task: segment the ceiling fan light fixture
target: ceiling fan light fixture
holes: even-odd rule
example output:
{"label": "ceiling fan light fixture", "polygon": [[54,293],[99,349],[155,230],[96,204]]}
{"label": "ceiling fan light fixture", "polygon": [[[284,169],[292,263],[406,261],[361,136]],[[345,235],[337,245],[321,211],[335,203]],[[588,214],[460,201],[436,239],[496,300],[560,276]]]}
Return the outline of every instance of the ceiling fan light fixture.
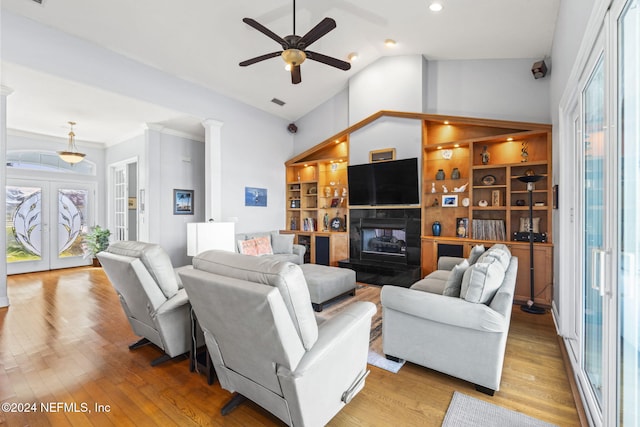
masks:
{"label": "ceiling fan light fixture", "polygon": [[349,61],[349,62],[353,62],[357,60],[358,60],[359,56],[357,52],[350,52],[347,57]]}
{"label": "ceiling fan light fixture", "polygon": [[301,64],[305,61],[306,55],[304,51],[297,49],[292,48],[283,51],[281,56],[287,65],[292,66],[297,66]]}
{"label": "ceiling fan light fixture", "polygon": [[433,12],[440,12],[443,8],[443,4],[438,1],[434,1],[430,4],[429,9]]}
{"label": "ceiling fan light fixture", "polygon": [[396,45],[396,41],[392,39],[386,39],[384,42],[385,46],[388,47],[395,47]]}
{"label": "ceiling fan light fixture", "polygon": [[73,126],[77,123],[69,121],[70,128],[68,146],[66,151],[58,151],[57,153],[62,160],[70,164],[75,164],[81,162],[84,158],[87,155],[78,151],[75,142],[75,134],[73,131]]}

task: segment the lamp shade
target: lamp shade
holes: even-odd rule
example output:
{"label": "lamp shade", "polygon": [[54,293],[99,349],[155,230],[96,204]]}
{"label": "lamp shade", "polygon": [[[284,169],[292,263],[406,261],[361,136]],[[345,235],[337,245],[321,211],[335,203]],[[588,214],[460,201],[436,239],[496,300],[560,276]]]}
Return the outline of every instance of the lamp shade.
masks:
{"label": "lamp shade", "polygon": [[187,256],[194,256],[205,251],[214,249],[235,252],[235,223],[231,222],[205,222],[201,223],[187,223]]}

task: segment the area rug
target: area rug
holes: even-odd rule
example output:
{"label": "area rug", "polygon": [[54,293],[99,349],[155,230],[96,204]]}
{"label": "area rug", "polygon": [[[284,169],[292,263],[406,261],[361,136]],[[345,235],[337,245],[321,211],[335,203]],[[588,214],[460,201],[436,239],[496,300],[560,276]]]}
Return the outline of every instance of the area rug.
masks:
{"label": "area rug", "polygon": [[455,391],[442,425],[442,427],[474,427],[478,426],[487,427],[502,427],[506,426],[521,427],[551,427],[556,426],[521,413],[494,405]]}
{"label": "area rug", "polygon": [[369,301],[376,305],[377,310],[372,319],[370,335],[370,342],[368,358],[368,363],[372,365],[396,374],[405,362],[394,362],[386,359],[382,350],[382,309],[380,301],[380,293],[381,287],[372,285],[368,286],[364,285],[359,285],[355,297],[346,296],[326,305],[322,312],[315,314],[320,322],[324,321],[341,311],[350,304],[356,301]]}

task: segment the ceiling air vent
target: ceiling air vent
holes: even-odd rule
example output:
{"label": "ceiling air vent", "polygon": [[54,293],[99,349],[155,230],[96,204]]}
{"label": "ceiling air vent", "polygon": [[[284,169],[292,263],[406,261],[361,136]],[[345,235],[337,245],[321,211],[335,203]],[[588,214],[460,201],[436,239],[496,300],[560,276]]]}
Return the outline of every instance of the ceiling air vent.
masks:
{"label": "ceiling air vent", "polygon": [[279,99],[275,98],[274,97],[271,101],[271,102],[280,106],[284,106],[285,104],[285,102]]}

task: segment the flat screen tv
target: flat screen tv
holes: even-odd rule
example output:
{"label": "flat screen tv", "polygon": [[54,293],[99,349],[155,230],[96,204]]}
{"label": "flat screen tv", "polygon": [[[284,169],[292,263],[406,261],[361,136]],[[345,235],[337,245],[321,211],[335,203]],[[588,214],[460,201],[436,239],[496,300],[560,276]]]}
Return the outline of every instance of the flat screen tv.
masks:
{"label": "flat screen tv", "polygon": [[349,206],[363,205],[404,205],[419,204],[418,158],[407,159],[348,166]]}

